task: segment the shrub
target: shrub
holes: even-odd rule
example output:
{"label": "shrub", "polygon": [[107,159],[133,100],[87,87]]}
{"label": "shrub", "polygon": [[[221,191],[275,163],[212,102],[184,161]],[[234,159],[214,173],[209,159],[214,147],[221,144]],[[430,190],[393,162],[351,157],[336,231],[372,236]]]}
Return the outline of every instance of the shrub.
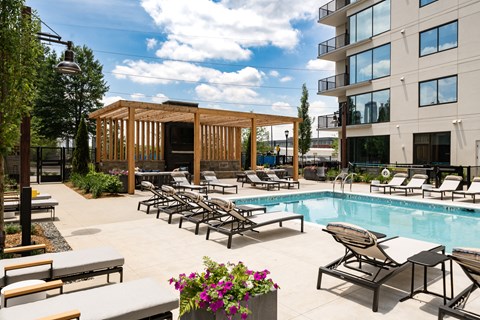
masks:
{"label": "shrub", "polygon": [[97,198],[101,196],[104,192],[113,193],[117,193],[121,190],[122,184],[118,176],[111,175],[103,173],[98,173],[94,171],[90,171],[87,175],[72,174],[71,178],[72,184],[76,187],[82,189],[86,193],[91,193],[93,198]]}
{"label": "shrub", "polygon": [[5,233],[8,234],[15,234],[21,232],[21,226],[18,224],[17,224],[10,223],[5,225]]}

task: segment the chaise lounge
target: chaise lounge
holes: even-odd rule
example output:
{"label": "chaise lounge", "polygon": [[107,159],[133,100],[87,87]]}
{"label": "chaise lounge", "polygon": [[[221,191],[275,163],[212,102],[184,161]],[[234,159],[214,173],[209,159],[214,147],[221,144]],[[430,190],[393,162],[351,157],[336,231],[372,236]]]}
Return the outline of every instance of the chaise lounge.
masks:
{"label": "chaise lounge", "polygon": [[440,193],[441,200],[443,200],[443,198],[447,192],[452,192],[456,190],[459,186],[463,179],[461,176],[449,175],[447,176],[446,176],[443,182],[439,188],[435,188],[427,189],[422,190],[422,198],[424,198],[425,194],[425,192],[434,193]]}
{"label": "chaise lounge", "polygon": [[463,195],[464,198],[467,195],[472,196],[473,200],[473,203],[475,203],[475,196],[479,194],[480,194],[480,177],[475,177],[475,179],[474,177],[470,186],[467,191],[461,190],[456,190],[452,192],[452,201],[454,201],[454,197],[456,193],[457,194]]}
{"label": "chaise lounge", "polygon": [[290,220],[295,220],[297,219],[301,221],[301,231],[303,234],[304,226],[304,216],[300,214],[280,211],[261,214],[256,214],[246,217],[241,214],[236,208],[234,203],[228,200],[222,199],[214,198],[209,201],[220,208],[223,211],[229,215],[229,218],[216,225],[210,225],[207,230],[206,239],[209,240],[210,231],[216,231],[228,236],[227,248],[231,248],[232,240],[233,235],[239,234],[243,235],[247,231],[257,231],[255,229],[264,226],[277,223],[282,227],[282,222]]}
{"label": "chaise lounge", "polygon": [[269,191],[272,189],[276,188],[280,191],[280,184],[279,182],[271,181],[264,181],[260,179],[257,175],[255,171],[251,170],[247,170],[246,172],[245,170],[246,179],[249,182],[243,181],[242,184],[242,188],[244,185],[244,183],[250,183],[252,187],[253,186],[258,186],[256,185],[267,187],[265,188]]}
{"label": "chaise lounge", "polygon": [[394,176],[387,184],[383,183],[383,184],[378,183],[374,183],[370,184],[370,192],[372,192],[372,188],[375,187],[379,189],[383,188],[383,193],[385,194],[386,193],[386,189],[392,187],[402,186],[408,176],[407,174],[403,173],[398,173],[394,175]]}
{"label": "chaise lounge", "polygon": [[175,200],[163,193],[163,191],[158,191],[152,183],[148,181],[141,181],[141,185],[143,189],[148,190],[153,194],[149,199],[139,201],[138,204],[137,211],[139,211],[142,205],[147,207],[146,213],[149,214],[150,212],[150,207],[169,206],[175,204]]}
{"label": "chaise lounge", "polygon": [[274,171],[270,170],[266,170],[265,172],[270,182],[271,181],[277,182],[284,185],[289,189],[292,187],[297,186],[297,188],[300,188],[300,184],[299,181],[296,181],[284,179],[279,178]]}
{"label": "chaise lounge", "polygon": [[207,186],[208,187],[212,186],[213,188],[217,187],[222,188],[222,194],[225,194],[225,189],[235,189],[235,193],[238,193],[238,186],[235,184],[230,184],[221,182],[216,176],[215,172],[211,171],[206,171],[202,172],[202,175],[205,180],[204,181]]}
{"label": "chaise lounge", "polygon": [[390,195],[392,192],[392,190],[396,191],[397,189],[400,190],[404,191],[406,197],[408,195],[408,191],[412,192],[412,194],[414,190],[421,190],[423,185],[426,181],[428,178],[428,176],[424,174],[416,174],[414,175],[413,175],[411,180],[409,181],[407,185],[393,186],[390,187]]}
{"label": "chaise lounge", "polygon": [[[381,286],[401,270],[408,265],[407,258],[422,251],[444,251],[444,246],[437,244],[408,238],[398,237],[390,238],[377,242],[377,238],[373,232],[351,224],[339,222],[333,223],[329,223],[324,231],[332,235],[334,239],[345,247],[345,254],[340,258],[325,266],[320,266],[317,281],[317,289],[321,288],[322,275],[326,274],[354,284],[373,291],[373,299],[372,308],[373,312],[378,311],[379,295]],[[353,263],[358,263],[358,267],[351,267]]]}
{"label": "chaise lounge", "polygon": [[[178,298],[155,280],[150,278],[145,278],[137,280],[68,293],[56,295],[46,299],[0,309],[0,319],[20,319],[24,320],[37,319],[71,319],[71,317],[65,318],[66,314],[80,315],[80,319],[84,320],[113,319],[118,320],[151,319],[163,320],[172,319],[171,310],[178,308],[179,304]],[[61,289],[62,281],[47,283],[29,289],[28,293],[41,292],[48,288],[56,288]],[[9,297],[8,290],[4,296]]]}

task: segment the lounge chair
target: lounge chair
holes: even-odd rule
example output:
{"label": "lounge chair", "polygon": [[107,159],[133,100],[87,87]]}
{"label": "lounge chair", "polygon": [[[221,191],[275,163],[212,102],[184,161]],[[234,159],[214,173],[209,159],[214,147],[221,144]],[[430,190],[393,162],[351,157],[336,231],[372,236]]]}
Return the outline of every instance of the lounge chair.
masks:
{"label": "lounge chair", "polygon": [[[330,233],[336,241],[345,246],[345,254],[340,258],[325,266],[319,268],[317,284],[317,289],[321,288],[322,275],[326,274],[352,283],[373,291],[373,300],[372,309],[375,313],[378,309],[379,292],[381,285],[395,275],[401,270],[408,265],[407,258],[422,251],[443,251],[445,246],[428,242],[400,237],[389,238],[381,241],[377,241],[377,237],[371,232],[358,226],[346,223],[336,222],[334,223],[329,223],[324,231]],[[358,269],[350,266],[353,263],[359,263]]]}
{"label": "lounge chair", "polygon": [[203,192],[207,194],[208,192],[208,188],[207,186],[197,185],[191,184],[183,172],[179,171],[175,172],[172,172],[171,175],[174,181],[173,182],[173,187],[182,190],[188,189],[192,191]]}
{"label": "lounge chair", "polygon": [[286,179],[281,179],[277,176],[275,172],[271,170],[266,170],[265,172],[270,182],[271,181],[277,182],[284,185],[289,189],[294,186],[296,185],[299,189],[300,186],[299,181],[295,181]]}
{"label": "lounge chair", "polygon": [[[4,259],[0,260],[0,287],[3,287],[11,283],[24,280],[35,279],[60,279],[65,281],[70,280],[82,279],[94,276],[115,273],[120,273],[120,283],[123,279],[123,270],[124,258],[115,249],[108,247],[99,247],[97,248],[51,253],[47,253],[36,255],[16,258]],[[31,248],[21,248],[5,249],[3,253],[17,253]]]}
{"label": "lounge chair", "polygon": [[443,182],[439,188],[423,189],[422,192],[422,199],[425,195],[425,192],[436,193],[440,193],[441,199],[442,200],[447,191],[448,192],[452,192],[456,190],[459,186],[463,179],[463,177],[459,176],[451,175],[447,175],[449,176],[446,176]]}
{"label": "lounge chair", "polygon": [[[161,320],[172,319],[171,310],[178,308],[179,304],[178,297],[164,287],[156,280],[149,278],[136,280],[79,291],[51,296],[46,299],[28,303],[0,309],[0,319],[20,319],[24,320],[37,319],[69,312],[80,314],[80,320],[117,319],[156,319]],[[47,283],[30,288],[25,288],[24,292],[20,291],[20,294],[27,294],[33,292],[41,292],[53,288],[61,289],[62,281]],[[73,319],[58,316],[52,319]],[[6,294],[7,298],[9,294],[7,290]]]}
{"label": "lounge chair", "polygon": [[238,193],[238,186],[235,184],[222,183],[216,176],[215,172],[211,171],[206,171],[202,172],[202,175],[205,180],[204,181],[207,186],[208,187],[212,186],[213,188],[217,187],[222,188],[222,194],[226,193],[225,192],[225,189],[235,189],[235,193]]}
{"label": "lounge chair", "polygon": [[461,190],[456,190],[452,192],[452,201],[454,201],[454,195],[456,194],[460,194],[464,196],[468,195],[473,197],[473,203],[475,203],[475,196],[479,194],[480,194],[480,177],[474,177],[470,186],[467,191]]}
{"label": "lounge chair", "polygon": [[277,223],[282,227],[282,222],[297,219],[301,220],[301,232],[303,232],[304,220],[304,216],[300,214],[280,211],[261,214],[254,214],[248,217],[243,216],[236,208],[234,203],[228,200],[222,199],[214,198],[209,201],[217,206],[222,210],[227,213],[229,217],[217,225],[212,225],[208,226],[206,237],[207,241],[209,239],[210,231],[216,231],[228,236],[227,248],[231,248],[233,234],[239,234],[243,235],[246,231],[257,231],[253,229],[272,224]]}
{"label": "lounge chair", "polygon": [[456,296],[448,303],[444,306],[439,307],[438,319],[441,320],[447,315],[455,318],[469,320],[476,320],[480,319],[480,314],[469,311],[465,308],[471,293],[480,287],[480,249],[468,248],[453,248],[451,258],[458,263],[472,283],[472,284]]}
{"label": "lounge chair", "polygon": [[242,188],[244,185],[244,183],[250,183],[252,187],[253,186],[257,186],[258,185],[266,187],[267,190],[272,190],[270,189],[278,188],[279,191],[280,189],[280,184],[279,182],[269,181],[264,181],[260,179],[257,175],[255,171],[249,170],[245,171],[247,182],[242,182]]}
{"label": "lounge chair", "polygon": [[372,187],[383,188],[383,192],[384,194],[386,193],[386,189],[391,187],[394,186],[394,187],[398,186],[402,186],[408,176],[407,174],[403,173],[398,173],[394,175],[394,177],[386,184],[380,184],[376,183],[374,184],[370,184],[370,192],[372,192]]}
{"label": "lounge chair", "polygon": [[395,186],[391,186],[390,189],[390,195],[392,192],[392,190],[396,191],[397,189],[400,190],[404,191],[406,197],[409,191],[413,193],[413,190],[418,190],[422,189],[422,185],[425,183],[428,178],[428,176],[424,174],[415,174],[408,183],[407,185]]}
{"label": "lounge chair", "polygon": [[[59,204],[57,200],[51,198],[49,199],[32,199],[31,202],[31,209],[33,210],[40,211],[45,210],[50,211],[51,219],[54,220],[55,218],[55,207]],[[4,209],[6,212],[11,211],[18,212],[20,209],[20,201],[14,200],[16,201],[5,201],[4,204]]]}
{"label": "lounge chair", "polygon": [[158,207],[158,210],[156,218],[158,219],[161,212],[169,215],[168,222],[170,225],[172,221],[172,216],[175,214],[181,214],[184,212],[188,212],[199,208],[197,205],[193,203],[188,201],[179,194],[172,186],[162,185],[161,189],[168,197],[172,198],[175,202],[174,204],[165,206]]}
{"label": "lounge chair", "polygon": [[148,181],[142,181],[141,183],[142,189],[149,190],[153,195],[148,199],[139,201],[138,204],[137,210],[140,210],[141,206],[146,206],[147,208],[146,214],[150,214],[150,207],[168,206],[174,204],[175,200],[173,198],[169,197],[161,191],[158,191],[152,183]]}

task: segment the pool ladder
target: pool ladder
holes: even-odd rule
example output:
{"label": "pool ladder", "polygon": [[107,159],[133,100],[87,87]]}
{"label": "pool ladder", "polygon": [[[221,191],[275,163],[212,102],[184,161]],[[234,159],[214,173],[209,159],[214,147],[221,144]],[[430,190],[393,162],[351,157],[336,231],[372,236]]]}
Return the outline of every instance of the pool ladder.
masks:
{"label": "pool ladder", "polygon": [[337,179],[338,180],[340,180],[341,190],[342,188],[342,194],[344,191],[344,187],[350,177],[350,192],[352,189],[353,178],[355,174],[356,173],[348,173],[348,168],[347,170],[343,169],[341,173],[337,175],[333,183],[333,191],[335,191],[335,187]]}

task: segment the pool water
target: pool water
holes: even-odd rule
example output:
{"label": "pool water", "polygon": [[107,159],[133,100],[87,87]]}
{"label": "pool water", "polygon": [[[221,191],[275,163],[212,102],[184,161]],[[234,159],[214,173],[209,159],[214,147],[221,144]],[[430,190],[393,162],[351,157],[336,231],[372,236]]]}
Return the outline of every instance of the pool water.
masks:
{"label": "pool water", "polygon": [[480,248],[480,209],[474,209],[443,205],[431,204],[406,200],[378,198],[351,194],[341,194],[330,192],[317,192],[294,195],[261,197],[235,200],[237,204],[253,203],[266,205],[268,211],[287,211],[299,213],[305,215],[305,221],[311,222],[321,225],[326,225],[330,222],[348,222],[367,229],[383,233],[389,236],[403,236],[443,244],[449,253],[453,247],[473,247]]}

